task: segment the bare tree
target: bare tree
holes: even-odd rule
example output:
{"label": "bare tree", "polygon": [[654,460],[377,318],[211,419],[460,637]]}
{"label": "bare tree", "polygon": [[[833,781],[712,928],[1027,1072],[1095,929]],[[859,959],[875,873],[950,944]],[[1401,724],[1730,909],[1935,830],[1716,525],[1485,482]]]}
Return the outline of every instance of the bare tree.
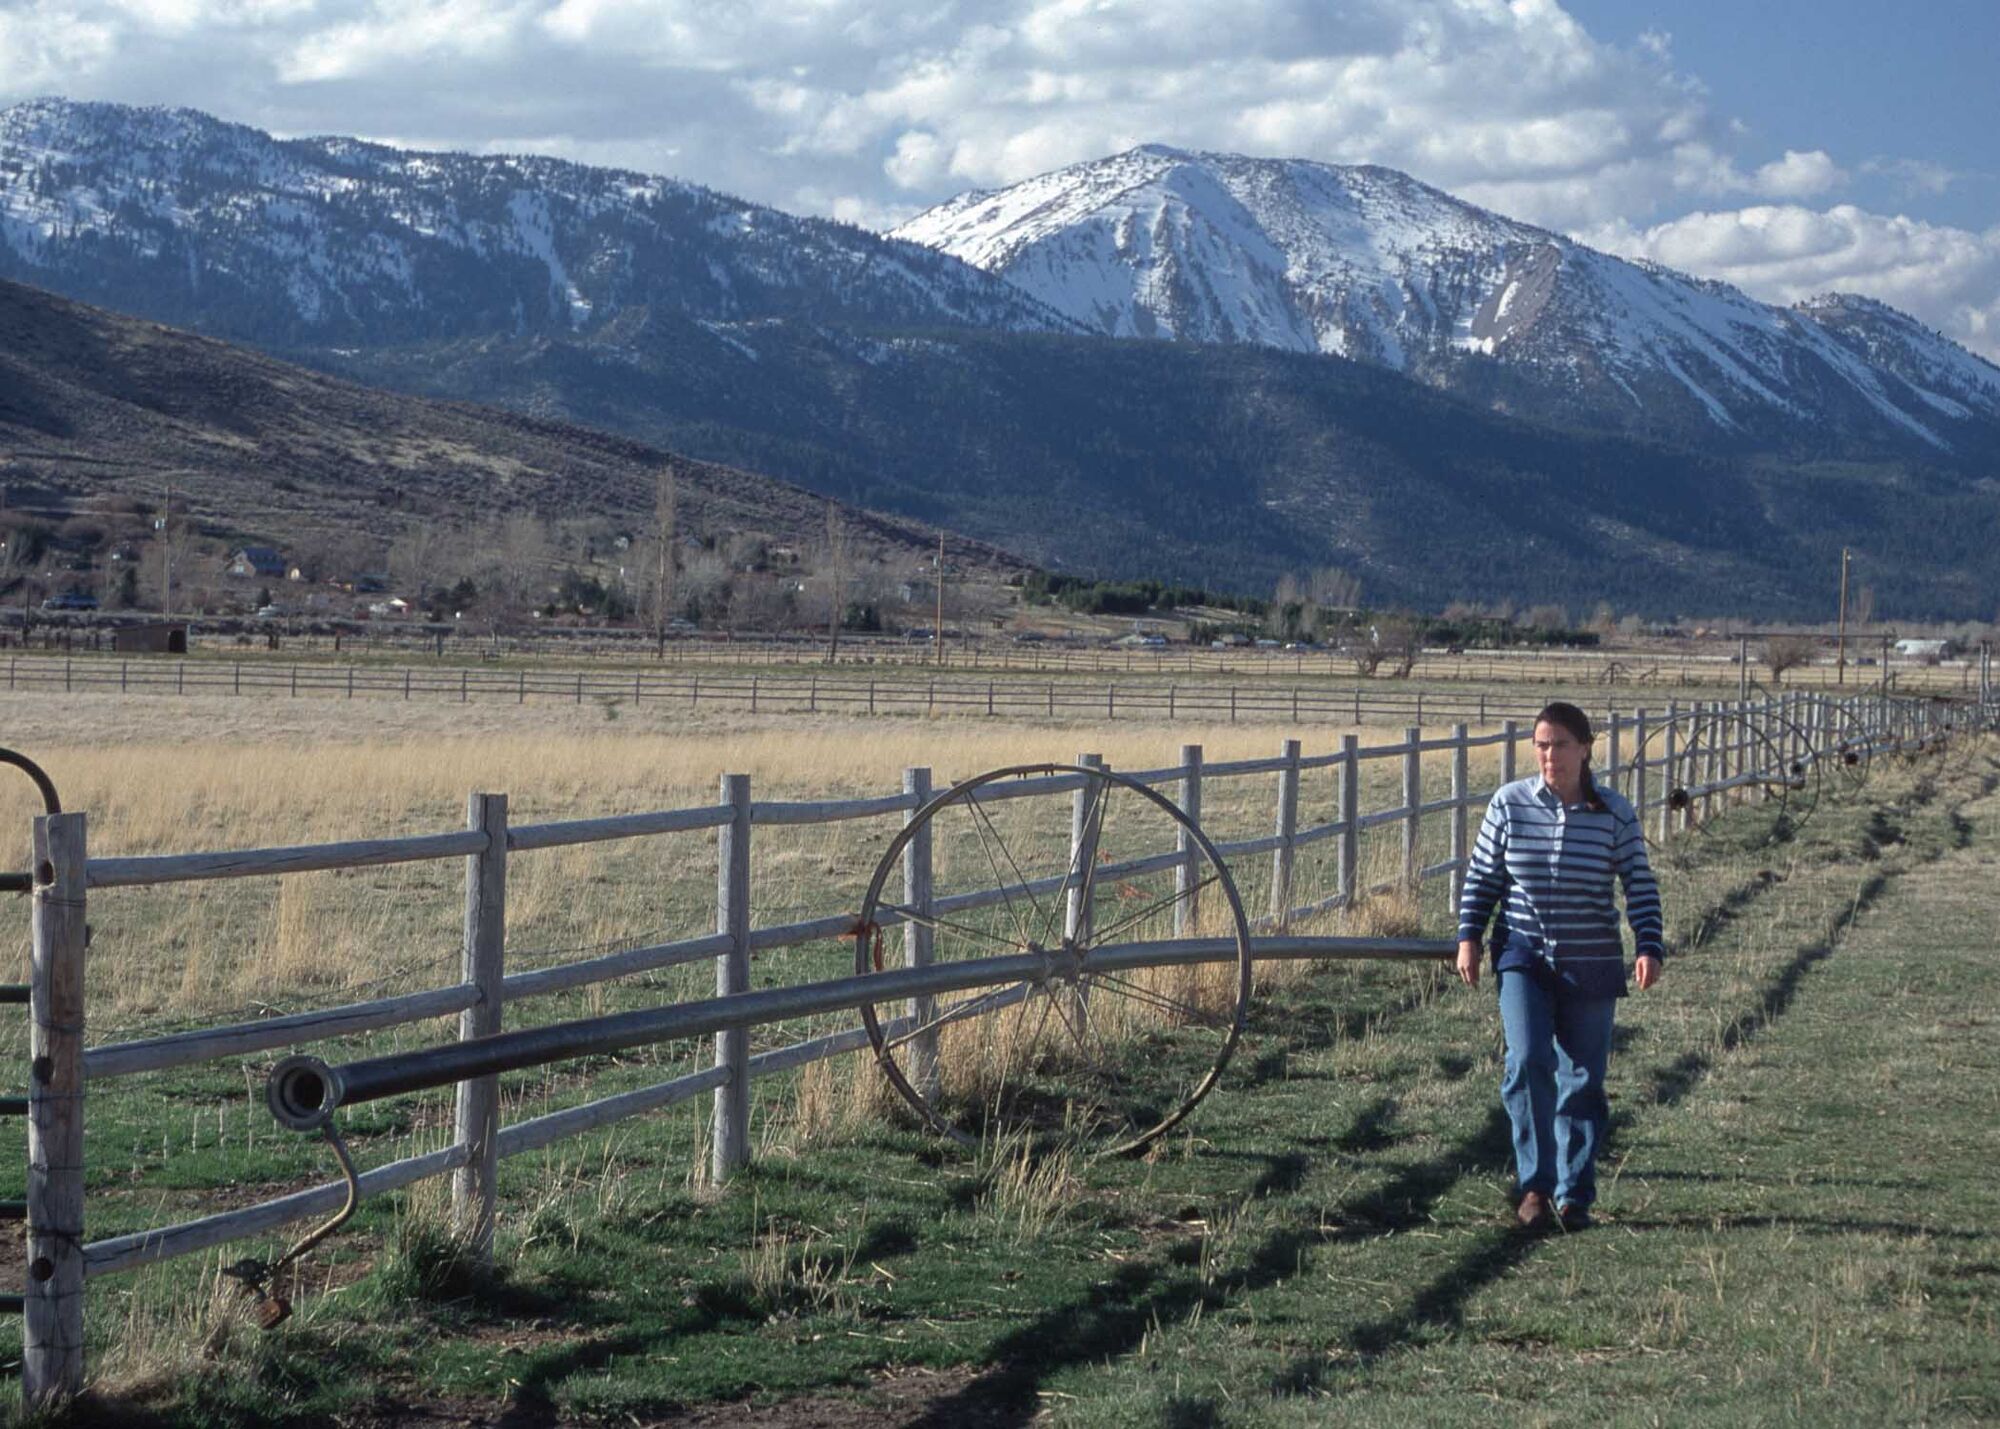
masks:
{"label": "bare tree", "polygon": [[793,607],[791,579],[759,573],[738,573],[733,580],[729,619],[733,628],[758,632],[777,632],[789,626]]}
{"label": "bare tree", "polygon": [[677,597],[690,618],[712,626],[720,622],[730,609],[732,593],[730,573],[726,563],[718,553],[705,551],[693,555],[683,571],[677,587]]}
{"label": "bare tree", "polygon": [[1849,617],[1852,624],[1857,627],[1866,626],[1873,621],[1875,614],[1875,595],[1872,585],[1865,584],[1860,586],[1856,593],[1849,610]]}
{"label": "bare tree", "polygon": [[1339,567],[1322,567],[1313,572],[1309,581],[1310,600],[1321,609],[1354,609],[1359,605],[1361,594],[1361,583],[1358,577]]}
{"label": "bare tree", "polygon": [[534,513],[520,513],[504,518],[481,534],[491,564],[490,580],[480,582],[482,590],[490,589],[499,608],[514,614],[534,604],[536,597],[544,592],[553,551],[553,542],[546,522]]}
{"label": "bare tree", "polygon": [[1288,572],[1278,578],[1264,624],[1268,633],[1279,638],[1287,638],[1299,632],[1304,625],[1308,614],[1307,597],[1303,583],[1294,575]]}
{"label": "bare tree", "polygon": [[1418,626],[1413,620],[1397,618],[1379,624],[1377,628],[1379,641],[1384,650],[1385,658],[1393,663],[1392,678],[1407,678],[1413,669],[1421,649]]}
{"label": "bare tree", "polygon": [[1774,684],[1781,684],[1786,671],[1809,663],[1817,649],[1817,642],[1813,637],[1802,635],[1775,635],[1765,639],[1763,651],[1763,661],[1769,670]]}
{"label": "bare tree", "polygon": [[388,574],[393,586],[421,604],[439,573],[439,566],[448,542],[447,533],[434,522],[419,522],[409,527],[392,542],[387,553]]}
{"label": "bare tree", "polygon": [[1411,673],[1420,649],[1417,624],[1413,621],[1399,617],[1380,621],[1365,633],[1342,648],[1362,677],[1373,677],[1385,663],[1390,663],[1392,678],[1405,678]]}

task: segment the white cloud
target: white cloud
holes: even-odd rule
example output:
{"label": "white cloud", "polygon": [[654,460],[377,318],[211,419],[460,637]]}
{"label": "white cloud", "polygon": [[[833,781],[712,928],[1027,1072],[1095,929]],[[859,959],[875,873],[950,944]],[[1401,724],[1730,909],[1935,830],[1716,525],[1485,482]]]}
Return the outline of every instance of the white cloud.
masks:
{"label": "white cloud", "polygon": [[285,83],[322,82],[459,60],[502,60],[514,49],[529,6],[521,0],[376,0],[368,15],[309,31],[278,62],[277,77]]}
{"label": "white cloud", "polygon": [[114,48],[117,27],[81,13],[77,7],[54,0],[33,0],[25,7],[0,11],[0,85],[22,98],[60,86],[68,75],[99,65]]}
{"label": "white cloud", "polygon": [[1763,165],[1756,172],[1750,186],[1759,194],[1775,198],[1806,198],[1824,193],[1845,183],[1847,176],[1823,149],[1806,152],[1787,150],[1781,159]]}
{"label": "white cloud", "polygon": [[1789,303],[1826,291],[1856,292],[1896,306],[1991,360],[2000,361],[2000,227],[1978,232],[1926,223],[1906,216],[1885,216],[1844,204],[1821,211],[1794,205],[1765,205],[1731,211],[1699,212],[1643,229],[1615,223],[1579,235],[1585,242],[1625,256],[1647,258],[1685,271],[1723,279],[1766,301]]}
{"label": "white cloud", "polygon": [[1895,183],[1905,198],[1943,195],[1961,176],[1943,164],[1921,159],[1875,157],[1864,162],[1861,167],[1863,173],[1887,177]]}
{"label": "white cloud", "polygon": [[992,186],[1144,141],[1393,166],[1554,227],[1653,218],[1677,205],[1744,191],[1785,198],[1820,194],[1838,168],[1817,150],[1785,155],[1745,180],[1734,156],[1740,142],[1693,81],[1675,73],[1663,33],[1622,48],[1597,41],[1553,0],[977,0],[140,0],[35,0],[0,11],[0,103],[56,89],[79,97],[192,104],[280,132],[424,133],[480,150],[497,134],[563,136],[579,149],[679,155],[682,176],[766,201],[821,211],[906,213],[971,185]]}

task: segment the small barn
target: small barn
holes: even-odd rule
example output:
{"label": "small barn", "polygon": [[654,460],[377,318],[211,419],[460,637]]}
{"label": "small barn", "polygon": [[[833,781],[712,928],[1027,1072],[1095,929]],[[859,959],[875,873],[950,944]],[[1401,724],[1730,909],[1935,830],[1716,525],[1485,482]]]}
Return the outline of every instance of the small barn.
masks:
{"label": "small barn", "polygon": [[113,650],[120,653],[143,654],[186,654],[188,647],[188,626],[186,622],[151,622],[118,627],[112,631]]}

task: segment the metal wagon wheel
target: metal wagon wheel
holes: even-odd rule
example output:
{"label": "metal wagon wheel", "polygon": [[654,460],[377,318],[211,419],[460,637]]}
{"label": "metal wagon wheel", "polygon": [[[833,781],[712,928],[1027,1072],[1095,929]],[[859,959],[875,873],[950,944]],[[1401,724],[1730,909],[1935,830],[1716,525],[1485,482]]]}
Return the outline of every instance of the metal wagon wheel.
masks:
{"label": "metal wagon wheel", "polygon": [[1874,751],[1872,734],[1856,712],[1836,703],[1834,707],[1837,716],[1830,746],[1827,751],[1827,761],[1835,770],[1845,788],[1851,792],[1858,792],[1866,786],[1871,772]]}
{"label": "metal wagon wheel", "polygon": [[[1664,723],[1651,730],[1637,757],[1649,766],[1648,779],[1664,779],[1670,832],[1662,838],[1656,822],[1642,830],[1656,857],[1674,867],[1685,867],[1702,840],[1723,836],[1746,852],[1761,849],[1794,835],[1817,806],[1821,784],[1814,771],[1820,760],[1787,751],[1769,728],[1751,723],[1745,749],[1750,767],[1720,777],[1721,754],[1735,748],[1736,720],[1718,711],[1698,710],[1674,729],[1672,758],[1668,757],[1669,727]],[[1688,816],[1700,792],[1719,783],[1711,797],[1736,802],[1725,820],[1689,820]]]}
{"label": "metal wagon wheel", "polygon": [[[998,769],[967,780],[924,804],[885,849],[867,889],[854,935],[857,974],[866,976],[902,965],[910,944],[923,942],[932,967],[1008,958],[999,980],[960,992],[861,1007],[862,1020],[885,1078],[929,1126],[967,1146],[1007,1128],[1064,1135],[1108,1155],[1140,1151],[1183,1120],[1216,1084],[1240,1038],[1247,1017],[1252,967],[1248,925],[1235,884],[1212,843],[1182,811],[1153,789],[1116,773],[1074,765],[1036,764]],[[1016,780],[1079,780],[1069,830],[1031,816],[1040,799],[1008,806]],[[904,853],[920,837],[930,840],[933,886],[912,891],[903,879]]]}

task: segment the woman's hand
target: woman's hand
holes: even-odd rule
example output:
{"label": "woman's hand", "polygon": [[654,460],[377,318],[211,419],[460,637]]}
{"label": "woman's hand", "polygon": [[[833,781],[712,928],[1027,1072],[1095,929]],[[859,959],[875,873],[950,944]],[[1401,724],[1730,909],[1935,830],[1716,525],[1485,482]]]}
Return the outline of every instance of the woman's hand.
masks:
{"label": "woman's hand", "polygon": [[1477,939],[1466,939],[1459,942],[1456,963],[1456,970],[1462,982],[1469,987],[1478,987],[1483,950]]}
{"label": "woman's hand", "polygon": [[1658,957],[1651,955],[1641,955],[1635,962],[1635,978],[1639,989],[1646,990],[1655,985],[1661,976],[1663,964]]}

